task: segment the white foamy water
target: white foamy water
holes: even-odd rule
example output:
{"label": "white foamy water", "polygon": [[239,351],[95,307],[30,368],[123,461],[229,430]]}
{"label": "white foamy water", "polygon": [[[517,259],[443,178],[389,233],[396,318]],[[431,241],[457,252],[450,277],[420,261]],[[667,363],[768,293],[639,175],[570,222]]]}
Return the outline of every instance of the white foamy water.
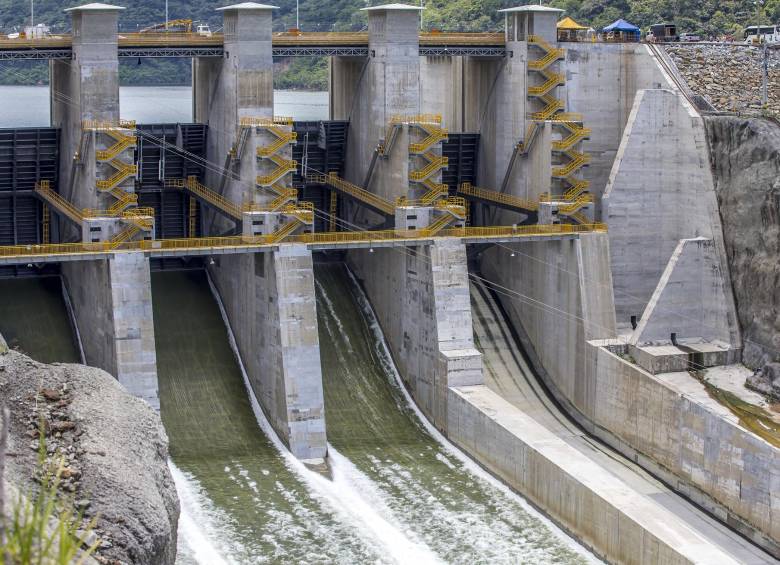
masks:
{"label": "white foamy water", "polygon": [[371,481],[335,450],[329,454],[332,462],[333,481],[307,467],[290,453],[267,420],[254,394],[242,361],[223,305],[213,283],[208,280],[228,331],[230,344],[238,361],[255,416],[261,429],[272,442],[283,458],[287,467],[308,486],[313,497],[325,504],[357,535],[376,549],[381,561],[399,563],[436,563],[441,562],[430,549],[421,542],[415,539],[412,532],[404,532],[397,526],[391,513],[383,502],[382,495],[372,488]]}

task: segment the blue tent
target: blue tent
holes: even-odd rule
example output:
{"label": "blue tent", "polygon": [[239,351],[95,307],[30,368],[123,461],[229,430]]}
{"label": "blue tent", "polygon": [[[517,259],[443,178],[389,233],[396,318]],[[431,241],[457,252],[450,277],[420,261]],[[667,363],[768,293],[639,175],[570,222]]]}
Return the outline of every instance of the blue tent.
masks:
{"label": "blue tent", "polygon": [[614,32],[635,33],[640,33],[640,28],[622,19],[619,19],[611,24],[603,28],[603,32]]}
{"label": "blue tent", "polygon": [[623,36],[625,39],[637,41],[639,39],[641,32],[640,28],[622,19],[619,19],[611,24],[603,28],[602,32],[609,33],[611,32],[617,35]]}

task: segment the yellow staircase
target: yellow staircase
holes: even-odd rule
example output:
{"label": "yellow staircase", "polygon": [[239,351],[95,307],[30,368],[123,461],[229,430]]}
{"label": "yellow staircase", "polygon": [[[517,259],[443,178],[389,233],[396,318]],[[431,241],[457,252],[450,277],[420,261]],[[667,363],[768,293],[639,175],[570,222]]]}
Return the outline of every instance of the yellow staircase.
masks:
{"label": "yellow staircase", "polygon": [[301,222],[297,217],[284,224],[283,224],[281,228],[268,236],[268,243],[277,243],[281,241],[292,233],[297,227],[301,225]]}
{"label": "yellow staircase", "polygon": [[190,176],[186,179],[165,179],[165,186],[168,188],[186,189],[191,193],[235,220],[240,221],[242,217],[242,208],[199,182],[196,176]]}
{"label": "yellow staircase", "polygon": [[434,236],[447,226],[452,223],[454,219],[452,216],[445,214],[440,216],[428,226],[421,230],[423,235],[429,237]]}
{"label": "yellow staircase", "polygon": [[61,214],[68,218],[76,224],[81,225],[84,219],[82,211],[77,208],[64,198],[52,190],[50,181],[43,180],[36,183],[34,191],[38,195],[49,205]]}
{"label": "yellow staircase", "polygon": [[277,168],[265,175],[258,175],[256,179],[256,184],[263,187],[270,187],[280,181],[286,175],[297,170],[297,161],[285,159],[277,155],[271,155],[266,158],[277,164]]}
{"label": "yellow staircase", "polygon": [[[542,109],[530,114],[531,123],[525,139],[531,139],[531,134],[535,133],[535,122],[550,121],[558,128],[563,130],[562,138],[552,141],[552,151],[562,154],[568,161],[552,168],[551,175],[554,179],[560,179],[569,186],[563,195],[543,195],[543,199],[568,202],[558,210],[567,215],[573,214],[593,200],[587,193],[589,186],[588,181],[577,177],[577,173],[590,162],[590,156],[576,148],[589,137],[592,131],[581,124],[582,116],[564,112],[566,104],[555,95],[556,88],[565,84],[565,73],[552,70],[550,66],[565,57],[565,50],[552,45],[539,36],[531,35],[528,40],[530,57],[530,47],[534,47],[542,52],[542,56],[528,61],[528,74],[535,73],[541,77],[542,82],[528,87],[528,97],[536,99],[543,105]],[[518,148],[527,152],[528,147],[521,144]],[[568,208],[575,208],[568,212]]]}
{"label": "yellow staircase", "polygon": [[361,202],[376,211],[387,216],[394,216],[395,212],[395,204],[343,179],[339,178],[336,174],[331,172],[327,175],[315,174],[307,175],[307,182],[314,184],[322,184],[330,187]]}
{"label": "yellow staircase", "polygon": [[419,154],[428,162],[422,169],[410,171],[409,176],[410,180],[414,182],[421,182],[425,180],[442,169],[448,167],[448,158],[428,152]]}
{"label": "yellow staircase", "polygon": [[471,198],[486,201],[492,203],[501,207],[511,209],[522,213],[537,212],[539,208],[540,203],[511,195],[473,186],[469,183],[462,183],[458,189],[458,193]]}
{"label": "yellow staircase", "polygon": [[107,179],[103,179],[97,180],[96,185],[99,190],[104,191],[112,190],[125,180],[137,174],[137,165],[127,163],[118,159],[113,159],[108,162],[116,171],[112,176]]}
{"label": "yellow staircase", "polygon": [[113,159],[128,148],[135,147],[137,143],[137,137],[131,134],[125,133],[126,130],[118,129],[107,129],[99,130],[109,135],[116,142],[106,149],[96,151],[96,159],[99,161],[107,161]]}
{"label": "yellow staircase", "polygon": [[114,235],[109,241],[110,247],[117,247],[121,244],[132,239],[137,234],[142,230],[136,225],[129,225],[123,230]]}
{"label": "yellow staircase", "polygon": [[409,152],[412,154],[421,154],[426,152],[434,145],[440,143],[448,138],[448,131],[441,127],[442,116],[438,115],[420,115],[406,118],[405,120],[410,126],[414,126],[422,130],[427,135],[420,142],[409,144]]}

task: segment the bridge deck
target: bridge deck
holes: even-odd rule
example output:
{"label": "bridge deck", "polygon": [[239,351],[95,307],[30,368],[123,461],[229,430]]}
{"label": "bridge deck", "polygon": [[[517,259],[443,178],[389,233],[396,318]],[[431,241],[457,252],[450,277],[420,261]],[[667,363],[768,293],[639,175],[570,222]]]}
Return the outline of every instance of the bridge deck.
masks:
{"label": "bridge deck", "polygon": [[[139,251],[152,258],[187,257],[209,255],[251,253],[271,251],[278,248],[279,243],[266,236],[252,237],[231,236],[182,239],[150,240],[124,242],[118,245],[110,242],[96,243],[75,243],[40,245],[25,245],[0,247],[0,265],[38,264],[101,259],[116,253]],[[284,243],[303,243],[312,251],[429,245],[436,239],[443,237],[459,237],[465,244],[480,243],[503,243],[576,239],[582,233],[605,231],[603,224],[581,225],[559,224],[527,226],[456,228],[441,231],[434,237],[424,235],[422,230],[391,230],[360,232],[331,232],[304,234],[286,237]]]}
{"label": "bridge deck", "polygon": [[[221,33],[208,36],[191,33],[165,32],[141,33],[134,32],[118,34],[119,56],[221,56],[225,38]],[[275,56],[318,55],[338,55],[367,56],[369,39],[367,32],[279,32],[273,34],[272,44]],[[505,42],[503,33],[420,32],[420,54],[435,54],[444,53],[480,56],[499,56],[503,54]],[[69,58],[73,39],[69,33],[37,39],[0,37],[0,59]]]}

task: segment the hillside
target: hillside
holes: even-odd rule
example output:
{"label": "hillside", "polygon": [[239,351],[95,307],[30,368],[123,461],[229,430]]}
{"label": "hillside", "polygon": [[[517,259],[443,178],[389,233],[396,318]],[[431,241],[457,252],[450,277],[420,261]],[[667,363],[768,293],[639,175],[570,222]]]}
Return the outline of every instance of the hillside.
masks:
{"label": "hillside", "polygon": [[[581,23],[598,29],[622,16],[643,28],[659,21],[675,21],[681,31],[697,32],[706,36],[717,36],[740,31],[743,26],[756,24],[758,16],[753,0],[696,0],[689,2],[674,0],[551,0],[548,4],[561,8]],[[502,29],[502,19],[496,10],[519,4],[510,0],[428,0],[423,17],[423,28],[456,31],[481,31]],[[305,31],[341,31],[366,29],[366,17],[359,10],[367,4],[361,0],[300,0],[300,28]],[[122,84],[190,84],[190,66],[188,60],[144,60],[140,61],[122,61]],[[279,64],[277,70],[277,87],[320,89],[327,87],[327,69],[323,60],[304,59]],[[120,31],[133,31],[164,20],[164,2],[157,0],[123,0],[120,4],[128,9],[120,15]],[[228,3],[209,0],[169,0],[169,13],[171,18],[187,17],[209,23],[214,30],[221,26],[221,16],[214,9]],[[13,64],[2,62],[0,66],[0,84],[28,84],[45,83],[48,75],[47,66],[41,63]],[[78,2],[63,3],[56,0],[39,0],[35,3],[36,21],[48,23],[55,32],[68,32],[70,23],[63,9]],[[19,0],[0,0],[0,31],[7,33],[29,22],[29,6],[21,10]],[[295,0],[281,0],[275,3],[281,8],[275,14],[274,27],[278,32],[295,26]],[[780,21],[780,0],[766,0],[761,18],[763,23]],[[382,0],[369,0],[370,4],[381,4]]]}

